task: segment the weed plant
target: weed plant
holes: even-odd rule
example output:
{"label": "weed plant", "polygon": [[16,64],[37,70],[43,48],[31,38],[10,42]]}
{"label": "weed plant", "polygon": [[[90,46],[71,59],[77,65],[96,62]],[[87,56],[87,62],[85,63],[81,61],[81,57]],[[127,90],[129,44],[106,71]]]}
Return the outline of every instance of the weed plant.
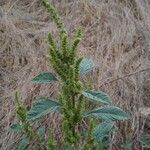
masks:
{"label": "weed plant", "polygon": [[[71,40],[57,11],[54,6],[47,1],[48,0],[43,0],[43,4],[47,10],[51,17],[55,23],[59,32],[59,39],[56,40],[52,34],[48,32],[48,54],[50,62],[56,74],[49,72],[44,72],[33,78],[33,83],[38,84],[51,84],[54,82],[59,82],[61,89],[59,92],[58,101],[51,98],[43,97],[38,98],[29,111],[27,111],[26,107],[20,102],[18,94],[16,92],[16,111],[18,119],[18,123],[11,125],[11,129],[14,131],[23,133],[22,139],[20,141],[18,146],[20,150],[27,149],[38,149],[57,150],[58,148],[64,150],[100,150],[105,149],[109,147],[110,138],[109,138],[115,127],[115,121],[119,121],[123,120],[128,119],[128,114],[121,109],[113,105],[110,96],[103,92],[99,91],[86,89],[86,87],[81,81],[81,77],[84,76],[94,68],[94,63],[91,59],[83,58],[77,55],[77,51],[81,40],[82,34],[81,30],[77,29],[73,40]],[[53,112],[57,112],[61,117],[61,121],[62,139],[61,144],[56,141],[54,137],[53,129],[49,129],[48,134],[43,126],[35,130],[34,125],[40,122],[41,118]],[[87,104],[88,100],[96,106],[98,106],[91,110],[90,111]],[[79,129],[79,128],[83,121],[87,123],[88,127],[83,130]],[[48,135],[48,139],[44,138],[47,133]]]}

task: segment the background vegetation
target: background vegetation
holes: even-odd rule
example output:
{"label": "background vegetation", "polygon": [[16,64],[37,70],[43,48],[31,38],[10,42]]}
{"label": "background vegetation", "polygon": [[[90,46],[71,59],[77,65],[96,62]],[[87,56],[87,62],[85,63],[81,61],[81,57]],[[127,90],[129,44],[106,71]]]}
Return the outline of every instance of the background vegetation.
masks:
{"label": "background vegetation", "polygon": [[[139,150],[144,148],[138,142],[140,137],[143,136],[148,139],[150,139],[149,130],[150,124],[149,118],[150,110],[149,108],[150,104],[149,100],[150,96],[150,82],[149,78],[150,74],[149,68],[150,68],[150,4],[149,0],[113,0],[109,1],[105,0],[52,0],[59,11],[71,36],[76,26],[81,26],[84,34],[80,48],[79,55],[94,59],[96,66],[95,70],[88,76],[84,79],[89,81],[89,84],[94,83],[93,88],[104,91],[111,96],[114,104],[124,109],[132,114],[132,118],[128,121],[116,124],[120,131],[112,135],[112,144],[110,149],[118,150],[123,149],[123,143],[128,146],[132,145],[131,149]],[[18,142],[20,137],[14,135],[9,129],[10,124],[15,121],[15,112],[14,93],[18,88],[21,93],[22,99],[30,108],[31,104],[38,96],[43,95],[52,97],[56,97],[55,93],[59,88],[57,84],[44,86],[42,85],[33,85],[30,80],[41,72],[50,70],[47,55],[47,33],[53,30],[53,34],[57,36],[57,31],[49,16],[40,3],[40,0],[1,0],[0,3],[0,85],[0,94],[1,98],[0,103],[0,149],[16,149],[16,142]],[[51,115],[50,119],[45,118],[41,124],[42,125],[46,124],[46,122],[51,122],[47,125],[50,127],[54,126],[57,140],[61,139],[61,133],[56,122],[59,122],[59,118],[56,113]]]}

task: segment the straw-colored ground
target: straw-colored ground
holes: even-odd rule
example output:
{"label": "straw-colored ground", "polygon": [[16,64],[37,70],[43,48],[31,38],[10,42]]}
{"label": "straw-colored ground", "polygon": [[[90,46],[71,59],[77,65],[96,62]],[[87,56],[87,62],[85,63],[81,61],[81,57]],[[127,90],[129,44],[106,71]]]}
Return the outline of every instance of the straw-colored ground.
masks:
{"label": "straw-colored ground", "polygon": [[[84,36],[79,50],[79,54],[93,59],[96,65],[96,69],[87,78],[94,86],[94,88],[102,90],[108,93],[112,98],[114,104],[131,113],[133,117],[128,121],[117,124],[119,131],[114,134],[112,138],[112,144],[109,150],[119,150],[123,149],[123,145],[127,139],[132,139],[132,149],[137,150],[144,149],[139,144],[138,140],[141,135],[143,135],[150,140],[150,134],[148,130],[150,127],[149,119],[150,109],[150,51],[150,0],[52,0],[58,9],[64,21],[70,35],[71,37],[75,27],[81,26],[84,32]],[[55,96],[59,85],[33,85],[30,80],[36,75],[43,71],[51,70],[47,58],[47,33],[52,32],[57,38],[57,31],[46,11],[42,6],[39,0],[0,0],[0,149],[3,150],[17,149],[17,142],[19,138],[9,131],[10,124],[16,120],[15,116],[14,93],[16,90],[20,92],[23,100],[30,108],[32,102],[40,95]],[[51,121],[56,129],[57,127],[57,116],[53,115],[47,122]],[[59,131],[57,131],[56,136],[60,135]]]}

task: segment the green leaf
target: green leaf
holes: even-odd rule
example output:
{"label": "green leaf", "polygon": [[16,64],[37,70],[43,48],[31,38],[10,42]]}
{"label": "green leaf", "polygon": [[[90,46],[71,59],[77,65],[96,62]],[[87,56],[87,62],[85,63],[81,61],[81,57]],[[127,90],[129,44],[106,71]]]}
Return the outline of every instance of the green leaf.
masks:
{"label": "green leaf", "polygon": [[113,106],[104,106],[106,107],[101,107],[91,111],[91,112],[86,113],[87,118],[88,117],[97,118],[101,118],[101,119],[114,121],[119,120],[124,120],[129,118],[129,115],[121,109],[117,107]]}
{"label": "green leaf", "polygon": [[102,123],[98,125],[93,129],[93,133],[95,137],[97,142],[102,141],[104,137],[108,136],[110,132],[111,132],[114,125],[114,123],[112,122],[102,122]]}
{"label": "green leaf", "polygon": [[57,79],[53,74],[49,72],[44,72],[46,73],[42,73],[37,76],[34,78],[32,80],[33,83],[50,83],[56,81],[57,81]]}
{"label": "green leaf", "polygon": [[22,130],[22,128],[20,124],[19,123],[14,123],[16,124],[12,124],[10,127],[11,130],[15,132],[21,132]]}
{"label": "green leaf", "polygon": [[28,120],[33,121],[37,120],[46,115],[49,113],[54,112],[60,112],[60,110],[59,103],[55,100],[54,100],[47,98],[42,97],[40,98],[34,103],[32,108],[31,109],[28,113]]}
{"label": "green leaf", "polygon": [[85,58],[85,59],[82,60],[80,64],[80,76],[82,76],[86,74],[92,70],[95,66],[94,62],[90,59]]}
{"label": "green leaf", "polygon": [[29,140],[28,139],[24,137],[25,138],[21,138],[23,139],[19,142],[19,150],[26,150],[27,145],[29,144]]}
{"label": "green leaf", "polygon": [[105,104],[111,104],[112,102],[110,97],[105,93],[101,91],[87,90],[88,91],[84,91],[82,94],[86,97],[89,98],[90,101],[95,102],[93,101],[97,102],[101,102]]}

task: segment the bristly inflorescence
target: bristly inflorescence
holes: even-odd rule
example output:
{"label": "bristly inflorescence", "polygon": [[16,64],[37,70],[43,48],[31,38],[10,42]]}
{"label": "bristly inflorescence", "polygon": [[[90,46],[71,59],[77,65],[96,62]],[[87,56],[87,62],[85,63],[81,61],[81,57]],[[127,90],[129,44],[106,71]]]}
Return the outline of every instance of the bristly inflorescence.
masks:
{"label": "bristly inflorescence", "polygon": [[16,109],[17,115],[20,120],[21,123],[20,123],[24,131],[29,139],[32,140],[34,136],[34,133],[31,126],[30,125],[29,121],[27,119],[27,111],[25,107],[25,106],[20,103],[18,94],[17,91],[15,95],[16,105]]}
{"label": "bristly inflorescence", "polygon": [[81,113],[80,113],[82,106],[83,101],[83,97],[80,94],[82,90],[82,85],[80,81],[79,80],[79,69],[82,58],[78,58],[77,53],[78,46],[81,40],[81,30],[79,29],[76,31],[74,39],[70,42],[68,34],[65,28],[63,23],[60,18],[57,11],[55,9],[51,4],[49,4],[47,0],[44,0],[43,3],[44,5],[47,9],[50,14],[50,15],[56,24],[59,31],[60,41],[60,46],[57,45],[51,33],[48,34],[49,52],[50,63],[51,63],[54,69],[59,76],[62,82],[63,82],[62,89],[59,100],[62,106],[63,113],[62,117],[63,116],[62,120],[63,120],[62,126],[64,135],[64,140],[70,144],[76,144],[79,139],[78,140],[78,135],[75,131],[76,125],[79,121],[81,118]]}
{"label": "bristly inflorescence", "polygon": [[49,0],[43,0],[43,2],[42,0],[43,4],[47,9],[47,10],[50,14],[55,23],[56,23],[57,27],[59,30],[61,38],[66,34],[66,30],[65,30],[63,22],[62,22],[56,9],[51,5],[50,4],[48,1]]}
{"label": "bristly inflorescence", "polygon": [[[81,40],[81,29],[77,30],[75,37],[71,45],[70,43],[68,39],[69,39],[67,32],[64,27],[64,25],[59,16],[58,13],[52,5],[51,6],[47,0],[44,0],[43,3],[45,7],[46,7],[52,18],[56,24],[59,31],[60,38],[61,42],[60,41],[61,45],[62,46],[58,47],[51,33],[48,34],[49,49],[50,61],[53,66],[55,70],[59,75],[63,81],[66,81],[68,77],[68,73],[70,75],[70,79],[73,78],[74,78],[78,79],[79,73],[79,65],[82,59],[81,58],[77,58],[76,54],[77,50],[77,48]],[[74,70],[71,69],[73,68]]]}

